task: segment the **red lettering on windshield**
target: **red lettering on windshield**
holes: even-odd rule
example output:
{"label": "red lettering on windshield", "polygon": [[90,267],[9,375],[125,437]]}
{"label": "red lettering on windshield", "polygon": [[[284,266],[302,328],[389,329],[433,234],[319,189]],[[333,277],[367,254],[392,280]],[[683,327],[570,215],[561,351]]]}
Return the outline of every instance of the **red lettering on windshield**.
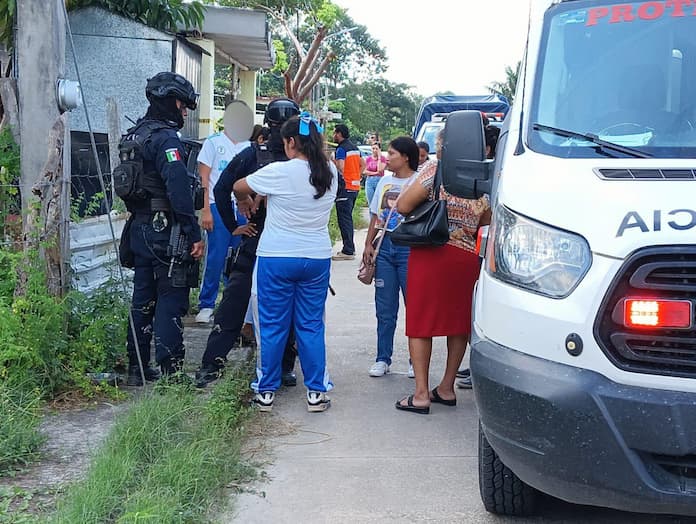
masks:
{"label": "red lettering on windshield", "polygon": [[672,15],[670,16],[677,17],[681,17],[686,16],[683,7],[685,6],[689,6],[692,4],[691,0],[667,0],[666,5],[667,8],[672,8]]}
{"label": "red lettering on windshield", "polygon": [[609,9],[606,7],[600,7],[598,8],[593,8],[589,10],[589,14],[588,19],[586,25],[591,26],[597,25],[599,19],[606,17],[609,13]]}
{"label": "red lettering on windshield", "polygon": [[632,22],[635,18],[632,13],[633,6],[626,4],[620,4],[622,5],[617,5],[612,8],[612,16],[608,23],[628,22]]}
{"label": "red lettering on windshield", "polygon": [[[672,17],[683,17],[688,15],[685,12],[684,8],[690,6],[696,6],[696,0],[668,0],[664,1],[650,1],[644,2],[637,6],[634,4],[617,4],[611,7],[597,7],[589,9],[587,13],[586,26],[597,26],[601,21],[612,24],[628,22],[632,22],[637,19],[649,21],[660,19],[668,13]],[[696,7],[691,15],[696,17]]]}

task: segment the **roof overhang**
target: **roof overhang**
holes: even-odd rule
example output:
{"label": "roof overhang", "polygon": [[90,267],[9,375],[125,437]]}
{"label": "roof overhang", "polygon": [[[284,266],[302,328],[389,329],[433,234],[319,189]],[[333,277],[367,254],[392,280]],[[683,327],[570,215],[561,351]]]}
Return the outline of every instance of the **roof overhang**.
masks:
{"label": "roof overhang", "polygon": [[215,42],[216,51],[215,64],[234,64],[250,70],[269,69],[273,67],[275,60],[267,16],[263,11],[215,6],[205,6],[205,17],[202,29],[203,37]]}

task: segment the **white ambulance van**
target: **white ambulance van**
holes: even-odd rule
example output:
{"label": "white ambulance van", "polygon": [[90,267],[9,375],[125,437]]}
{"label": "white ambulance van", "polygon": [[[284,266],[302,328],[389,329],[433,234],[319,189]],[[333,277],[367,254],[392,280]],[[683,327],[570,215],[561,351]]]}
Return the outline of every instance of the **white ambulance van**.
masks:
{"label": "white ambulance van", "polygon": [[528,39],[514,103],[502,129],[495,163],[484,160],[481,118],[477,112],[454,112],[447,119],[442,164],[445,189],[467,199],[490,193],[493,211],[480,277],[473,298],[471,371],[480,422],[480,490],[487,511],[511,515],[532,513],[540,492],[574,503],[651,513],[696,515],[696,1],[531,0]]}

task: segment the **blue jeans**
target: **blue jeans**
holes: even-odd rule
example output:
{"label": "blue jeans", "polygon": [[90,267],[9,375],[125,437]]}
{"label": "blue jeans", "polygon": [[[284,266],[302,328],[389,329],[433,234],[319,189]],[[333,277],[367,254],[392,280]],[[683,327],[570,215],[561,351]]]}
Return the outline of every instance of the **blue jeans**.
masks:
{"label": "blue jeans", "polygon": [[[207,308],[214,309],[216,301],[222,272],[229,247],[235,248],[239,245],[241,237],[232,235],[225,226],[215,204],[211,203],[210,208],[213,219],[213,230],[207,233],[207,242],[205,260],[205,264],[199,297],[199,309]],[[245,225],[246,219],[237,212],[237,220],[239,225]]]}
{"label": "blue jeans", "polygon": [[281,384],[282,360],[291,327],[294,323],[298,354],[304,377],[305,386],[311,391],[329,391],[333,387],[326,366],[326,355],[324,314],[329,282],[331,260],[287,257],[257,257],[256,282],[259,325],[258,330],[260,336],[258,340],[259,352],[256,371],[257,379],[251,386],[257,392],[277,391]]}
{"label": "blue jeans", "polygon": [[370,207],[376,188],[381,178],[380,176],[367,176],[365,183],[365,188],[368,207]]}
{"label": "blue jeans", "polygon": [[388,234],[383,241],[376,260],[375,277],[375,299],[377,323],[377,356],[376,361],[382,361],[391,366],[392,359],[394,335],[397,323],[399,304],[399,291],[400,289],[405,304],[406,298],[407,268],[410,248],[393,244]]}

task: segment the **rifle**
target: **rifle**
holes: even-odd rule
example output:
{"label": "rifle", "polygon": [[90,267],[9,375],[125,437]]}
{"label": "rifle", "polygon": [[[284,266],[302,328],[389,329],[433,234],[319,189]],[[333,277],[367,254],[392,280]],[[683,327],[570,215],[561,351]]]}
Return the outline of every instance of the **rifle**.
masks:
{"label": "rifle", "polygon": [[186,234],[181,231],[181,227],[178,222],[174,222],[171,229],[169,243],[167,249],[167,254],[170,258],[170,262],[168,276],[171,279],[172,287],[197,287],[198,283],[199,263],[190,255],[191,245],[187,239]]}

